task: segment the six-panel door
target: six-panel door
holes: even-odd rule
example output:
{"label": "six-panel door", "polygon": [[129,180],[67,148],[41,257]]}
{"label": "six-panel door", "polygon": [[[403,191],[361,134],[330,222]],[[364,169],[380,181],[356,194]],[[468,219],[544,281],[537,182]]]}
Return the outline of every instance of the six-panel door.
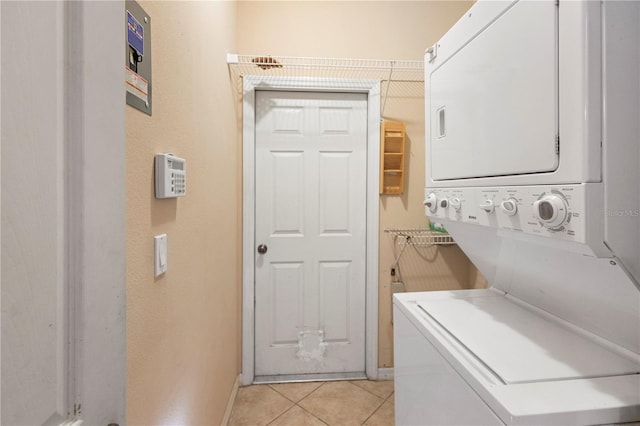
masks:
{"label": "six-panel door", "polygon": [[255,376],[294,374],[365,372],[365,300],[367,99],[365,94],[256,91],[256,144],[255,359]]}

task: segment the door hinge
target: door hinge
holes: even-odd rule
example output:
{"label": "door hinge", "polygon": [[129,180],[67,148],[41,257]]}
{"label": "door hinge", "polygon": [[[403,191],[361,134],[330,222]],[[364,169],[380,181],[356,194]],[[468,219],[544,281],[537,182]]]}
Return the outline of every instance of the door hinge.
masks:
{"label": "door hinge", "polygon": [[555,148],[556,155],[559,155],[560,151],[560,140],[559,135],[556,135]]}
{"label": "door hinge", "polygon": [[559,0],[556,0],[555,2],[555,6],[558,7],[559,7]]}

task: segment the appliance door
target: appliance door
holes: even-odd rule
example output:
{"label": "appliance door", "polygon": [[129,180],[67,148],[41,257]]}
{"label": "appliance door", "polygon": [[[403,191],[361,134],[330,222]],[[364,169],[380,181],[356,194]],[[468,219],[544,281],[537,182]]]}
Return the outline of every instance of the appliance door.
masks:
{"label": "appliance door", "polygon": [[558,8],[553,1],[519,1],[513,3],[477,32],[465,31],[440,41],[438,51],[450,55],[443,60],[442,56],[434,63],[435,67],[427,71],[428,87],[427,105],[432,143],[430,163],[432,180],[445,180],[552,172],[558,168]]}

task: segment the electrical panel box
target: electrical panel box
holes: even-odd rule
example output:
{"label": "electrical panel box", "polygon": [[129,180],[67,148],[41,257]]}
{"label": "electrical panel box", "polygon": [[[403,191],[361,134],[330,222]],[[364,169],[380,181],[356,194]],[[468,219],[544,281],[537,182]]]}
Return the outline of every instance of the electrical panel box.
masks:
{"label": "electrical panel box", "polygon": [[152,116],[152,107],[151,40],[151,17],[135,0],[125,0],[125,22],[126,32],[125,55],[125,80],[126,100],[127,104],[147,114]]}
{"label": "electrical panel box", "polygon": [[155,155],[155,197],[160,199],[165,198],[172,198],[186,195],[186,163],[185,159],[177,157],[169,153],[164,153]]}

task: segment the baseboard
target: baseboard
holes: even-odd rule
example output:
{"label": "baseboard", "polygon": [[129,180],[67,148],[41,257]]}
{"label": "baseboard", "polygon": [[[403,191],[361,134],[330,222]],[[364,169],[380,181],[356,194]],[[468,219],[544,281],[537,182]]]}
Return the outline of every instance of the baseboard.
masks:
{"label": "baseboard", "polygon": [[379,368],[378,371],[378,380],[392,380],[394,377],[394,368]]}
{"label": "baseboard", "polygon": [[222,426],[227,426],[230,419],[233,407],[238,390],[240,385],[241,379],[241,375],[239,374],[236,379],[233,386],[230,396],[228,400],[226,408],[221,425]]}

